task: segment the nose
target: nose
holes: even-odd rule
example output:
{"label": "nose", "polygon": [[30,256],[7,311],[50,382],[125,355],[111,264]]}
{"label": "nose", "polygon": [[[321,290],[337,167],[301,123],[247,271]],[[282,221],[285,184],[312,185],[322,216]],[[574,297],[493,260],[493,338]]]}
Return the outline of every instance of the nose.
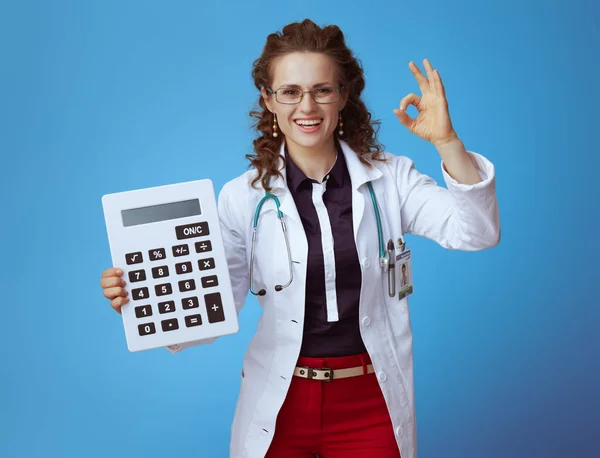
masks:
{"label": "nose", "polygon": [[300,110],[305,113],[309,113],[313,111],[316,107],[317,103],[315,102],[311,93],[305,92],[302,99],[300,103]]}

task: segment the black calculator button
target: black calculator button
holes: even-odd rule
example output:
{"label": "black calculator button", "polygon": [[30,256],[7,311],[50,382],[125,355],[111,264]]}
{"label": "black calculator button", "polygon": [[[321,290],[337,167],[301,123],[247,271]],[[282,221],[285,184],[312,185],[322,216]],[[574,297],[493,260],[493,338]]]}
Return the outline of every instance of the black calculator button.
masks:
{"label": "black calculator button", "polygon": [[184,245],[180,245],[174,246],[172,248],[173,256],[176,257],[189,255],[189,248],[187,244],[182,244]]}
{"label": "black calculator button", "polygon": [[178,282],[180,292],[184,292],[194,290],[196,289],[195,282],[192,278],[188,280],[183,280]]}
{"label": "black calculator button", "polygon": [[220,293],[212,293],[204,296],[204,299],[206,307],[208,318],[209,323],[220,322],[225,320],[221,298]]}
{"label": "black calculator button", "polygon": [[189,298],[183,298],[181,301],[183,310],[184,309],[185,310],[199,307],[199,302],[197,297],[187,297]]}
{"label": "black calculator button", "polygon": [[196,315],[185,316],[185,319],[186,327],[189,327],[198,326],[202,324],[202,318],[200,314]]}
{"label": "black calculator button", "polygon": [[209,235],[209,228],[207,222],[199,222],[201,223],[196,223],[179,226],[176,226],[176,236],[178,240],[186,239],[191,238],[197,237],[201,237]]}
{"label": "black calculator button", "polygon": [[127,253],[125,256],[127,265],[142,263],[143,261],[142,253],[140,252],[136,252],[132,253]]}
{"label": "black calculator button", "polygon": [[146,279],[146,275],[144,270],[142,269],[143,270],[138,270],[129,272],[128,274],[129,280],[130,282],[134,282],[145,281]]}
{"label": "black calculator button", "polygon": [[138,300],[145,299],[149,298],[149,291],[147,287],[143,287],[141,288],[133,289],[132,292],[132,296],[133,300]]}
{"label": "black calculator button", "polygon": [[163,331],[166,332],[175,330],[179,329],[178,322],[176,318],[172,318],[174,319],[165,320],[161,321],[161,326]]}
{"label": "black calculator button", "polygon": [[160,314],[171,313],[175,311],[175,302],[173,301],[167,301],[165,302],[159,302],[158,305],[159,312]]}
{"label": "black calculator button", "polygon": [[218,286],[218,279],[216,275],[211,275],[213,276],[202,277],[201,280],[203,288],[207,288],[211,287]]}
{"label": "black calculator button", "polygon": [[150,322],[151,323],[147,323],[138,325],[138,331],[140,336],[142,336],[156,333],[156,331],[154,323]]}
{"label": "black calculator button", "polygon": [[158,248],[150,250],[149,251],[149,257],[151,261],[161,260],[166,258],[166,250],[163,248]]}
{"label": "black calculator button", "polygon": [[195,243],[195,247],[196,253],[198,253],[207,252],[212,250],[212,246],[210,240],[205,240],[207,241],[203,241],[197,242]]}
{"label": "black calculator button", "polygon": [[192,270],[192,263],[188,261],[188,262],[179,263],[175,265],[177,274],[186,274],[191,272]]}
{"label": "black calculator button", "polygon": [[198,262],[199,269],[202,270],[206,270],[215,268],[215,265],[214,258],[203,258],[205,259],[200,259]]}
{"label": "black calculator button", "polygon": [[169,271],[168,266],[164,265],[166,266],[161,266],[152,268],[152,274],[153,278],[160,278],[169,276]]}
{"label": "black calculator button", "polygon": [[152,310],[150,305],[145,305],[141,306],[135,307],[135,313],[137,318],[141,318],[149,316],[152,316]]}
{"label": "black calculator button", "polygon": [[156,296],[162,296],[170,294],[172,294],[172,288],[171,284],[168,283],[166,284],[155,285],[155,290]]}

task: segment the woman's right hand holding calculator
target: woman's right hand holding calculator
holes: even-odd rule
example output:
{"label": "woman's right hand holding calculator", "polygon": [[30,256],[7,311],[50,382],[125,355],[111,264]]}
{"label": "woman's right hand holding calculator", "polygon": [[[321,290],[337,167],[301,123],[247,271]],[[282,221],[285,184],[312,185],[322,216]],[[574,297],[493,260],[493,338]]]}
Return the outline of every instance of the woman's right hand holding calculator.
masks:
{"label": "woman's right hand holding calculator", "polygon": [[112,308],[120,314],[121,314],[121,307],[130,301],[127,297],[128,293],[124,288],[125,284],[125,280],[122,279],[123,271],[117,268],[108,268],[102,274],[100,284],[104,291],[104,296],[111,301],[110,304]]}

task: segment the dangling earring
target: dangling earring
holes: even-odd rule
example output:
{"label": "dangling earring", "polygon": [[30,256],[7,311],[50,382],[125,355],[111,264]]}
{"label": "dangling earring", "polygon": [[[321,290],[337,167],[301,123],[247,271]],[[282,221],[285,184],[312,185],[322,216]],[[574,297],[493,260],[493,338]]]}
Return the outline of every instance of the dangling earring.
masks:
{"label": "dangling earring", "polygon": [[278,135],[277,130],[277,120],[276,115],[277,114],[273,113],[273,127],[272,125],[273,131],[272,136],[275,137],[279,136]]}
{"label": "dangling earring", "polygon": [[341,111],[339,113],[339,128],[338,135],[341,136],[343,135],[343,125]]}

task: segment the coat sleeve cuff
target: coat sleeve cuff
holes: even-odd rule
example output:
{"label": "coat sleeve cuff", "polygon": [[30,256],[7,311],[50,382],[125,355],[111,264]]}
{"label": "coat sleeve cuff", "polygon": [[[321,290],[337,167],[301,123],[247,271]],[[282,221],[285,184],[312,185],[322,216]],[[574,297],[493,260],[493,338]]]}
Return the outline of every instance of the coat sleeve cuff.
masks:
{"label": "coat sleeve cuff", "polygon": [[455,190],[464,191],[485,189],[486,188],[493,185],[495,178],[495,168],[491,161],[478,153],[467,151],[468,154],[476,168],[479,175],[482,180],[481,182],[474,184],[462,184],[455,180],[446,170],[443,160],[441,162],[442,173],[448,189],[454,188]]}

